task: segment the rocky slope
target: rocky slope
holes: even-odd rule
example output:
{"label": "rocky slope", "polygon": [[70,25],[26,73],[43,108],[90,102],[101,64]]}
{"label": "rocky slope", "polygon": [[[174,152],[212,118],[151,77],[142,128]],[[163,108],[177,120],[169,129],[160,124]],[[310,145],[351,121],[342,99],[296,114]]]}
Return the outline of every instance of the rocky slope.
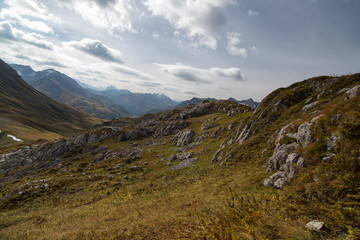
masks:
{"label": "rocky slope", "polygon": [[[124,239],[145,238],[253,239],[357,239],[360,235],[360,190],[359,186],[360,174],[360,107],[360,74],[335,77],[324,76],[309,79],[275,91],[267,96],[254,112],[250,107],[230,101],[208,100],[199,104],[155,114],[149,114],[139,118],[125,118],[109,121],[89,132],[76,137],[35,145],[25,146],[0,155],[1,192],[2,196],[0,218],[2,226],[0,232],[3,236],[36,238],[36,232],[57,239],[90,238],[120,238]],[[29,208],[41,210],[48,217],[42,217],[31,211],[21,212]],[[59,224],[64,231],[60,232],[56,230]],[[24,223],[28,229],[21,234]],[[71,223],[67,223],[66,219],[72,219]]]}
{"label": "rocky slope", "polygon": [[30,66],[27,66],[12,64],[12,66],[26,82],[47,96],[55,100],[87,113],[97,118],[106,119],[110,120],[116,118],[120,118],[129,114],[125,108],[120,105],[114,103],[105,96],[101,96],[93,93],[83,88],[73,79],[64,74],[52,69],[49,69],[35,72]]}
{"label": "rocky slope", "polygon": [[[182,108],[187,106],[191,104],[196,104],[200,103],[205,100],[217,100],[214,98],[201,98],[193,97],[192,99],[184,101],[174,107],[178,108]],[[254,109],[256,109],[259,104],[260,103],[256,102],[252,99],[251,98],[246,100],[240,100],[240,101],[233,98],[230,98],[227,100],[235,102],[249,106]]]}

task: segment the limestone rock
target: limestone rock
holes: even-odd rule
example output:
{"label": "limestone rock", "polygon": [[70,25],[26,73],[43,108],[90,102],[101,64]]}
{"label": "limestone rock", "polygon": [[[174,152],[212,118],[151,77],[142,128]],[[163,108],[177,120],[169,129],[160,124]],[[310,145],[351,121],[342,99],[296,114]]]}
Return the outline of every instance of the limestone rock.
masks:
{"label": "limestone rock", "polygon": [[358,90],[360,87],[360,85],[358,85],[346,91],[346,98],[344,99],[351,99],[357,96],[358,96]]}
{"label": "limestone rock", "polygon": [[340,137],[335,133],[336,134],[332,134],[332,135],[327,141],[327,150],[330,151],[335,151],[337,141]]}
{"label": "limestone rock", "polygon": [[276,180],[274,184],[274,188],[277,189],[282,189],[285,183],[286,182],[284,178],[280,178]]}
{"label": "limestone rock", "polygon": [[188,159],[187,159],[179,163],[179,164],[172,167],[171,166],[171,170],[177,170],[190,166],[195,162],[196,158],[190,158]]}
{"label": "limestone rock", "polygon": [[189,129],[185,129],[174,136],[173,141],[176,145],[177,147],[181,147],[189,144],[194,140],[195,132],[193,130]]}
{"label": "limestone rock", "polygon": [[278,171],[277,172],[270,176],[268,179],[264,180],[263,185],[266,186],[274,186],[274,184],[278,179],[283,178],[284,178],[284,174],[282,172]]}
{"label": "limestone rock", "polygon": [[311,129],[312,124],[308,122],[304,122],[306,123],[301,124],[298,129],[297,139],[300,144],[305,147],[306,147],[312,142],[311,131],[310,127]]}
{"label": "limestone rock", "polygon": [[306,224],[306,228],[311,231],[315,231],[319,232],[323,227],[324,226],[324,222],[318,221],[311,221]]}
{"label": "limestone rock", "polygon": [[337,154],[331,153],[330,153],[326,155],[322,158],[323,163],[324,162],[331,162],[334,158],[336,155]]}
{"label": "limestone rock", "polygon": [[269,158],[268,168],[268,172],[280,169],[280,167],[286,163],[286,160],[288,156],[298,145],[297,143],[293,143],[291,144],[287,144],[281,145],[275,148],[273,155]]}
{"label": "limestone rock", "polygon": [[302,109],[303,113],[305,113],[309,111],[319,103],[319,101],[318,101],[305,105]]}
{"label": "limestone rock", "polygon": [[215,127],[219,125],[218,123],[213,120],[207,119],[209,120],[207,120],[202,124],[201,131],[204,132],[204,131]]}

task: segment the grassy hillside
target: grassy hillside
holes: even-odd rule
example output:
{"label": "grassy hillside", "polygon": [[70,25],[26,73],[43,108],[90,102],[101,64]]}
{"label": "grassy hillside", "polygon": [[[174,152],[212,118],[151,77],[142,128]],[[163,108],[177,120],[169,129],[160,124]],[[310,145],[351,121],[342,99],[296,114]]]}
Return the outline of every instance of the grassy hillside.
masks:
{"label": "grassy hillside", "polygon": [[9,131],[19,137],[27,140],[36,139],[40,134],[45,136],[40,138],[48,138],[53,139],[59,136],[70,136],[75,133],[80,133],[90,128],[100,121],[65,105],[54,101],[39,92],[24,82],[12,68],[2,61],[0,63],[0,94],[1,98],[0,103],[0,129]]}
{"label": "grassy hillside", "polygon": [[[1,181],[0,234],[5,239],[242,239],[358,239],[360,235],[360,161],[359,157],[360,105],[359,96],[360,74],[338,77],[316,77],[275,91],[265,98],[256,110],[230,101],[209,101],[153,115],[149,114],[139,118],[125,118],[108,122],[92,131],[77,137],[42,144],[0,156]],[[314,219],[325,223],[319,231],[308,230],[305,225]]]}

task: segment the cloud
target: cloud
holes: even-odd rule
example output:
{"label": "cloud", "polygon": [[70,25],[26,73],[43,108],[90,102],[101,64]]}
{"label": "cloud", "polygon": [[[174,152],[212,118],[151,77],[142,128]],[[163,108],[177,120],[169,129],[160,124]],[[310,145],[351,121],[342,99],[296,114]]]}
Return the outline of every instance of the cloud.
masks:
{"label": "cloud", "polygon": [[215,74],[213,75],[221,76],[235,80],[240,81],[244,81],[244,76],[240,70],[239,68],[229,68],[225,69],[221,68],[212,68],[209,70]]}
{"label": "cloud", "polygon": [[27,19],[22,17],[13,9],[2,9],[0,13],[0,17],[5,20],[12,23],[19,24],[24,27],[30,29],[34,31],[45,33],[52,33],[54,32],[52,28],[48,25],[45,23],[41,21],[35,21]]}
{"label": "cloud", "polygon": [[46,6],[40,2],[36,0],[5,0],[3,3],[9,7],[2,9],[2,13],[4,10],[7,14],[21,16],[21,18],[25,18],[27,19],[31,18],[35,19],[39,19],[43,20],[47,22],[61,22],[61,20],[50,13],[49,12]]}
{"label": "cloud", "polygon": [[153,38],[158,39],[159,39],[159,34],[155,32],[152,34],[152,36]]}
{"label": "cloud", "polygon": [[95,0],[96,3],[101,7],[108,7],[114,5],[116,2],[116,0]]}
{"label": "cloud", "polygon": [[258,54],[260,54],[260,52],[258,48],[254,46],[253,46],[251,47],[250,48],[250,49],[253,53]]}
{"label": "cloud", "polygon": [[29,57],[21,54],[16,54],[15,57],[19,59],[31,60]]}
{"label": "cloud", "polygon": [[248,16],[257,16],[260,14],[257,12],[252,10],[248,10],[248,13],[247,11]]}
{"label": "cloud", "polygon": [[170,65],[162,64],[156,64],[154,65],[158,66],[159,70],[165,73],[169,74],[186,81],[193,82],[204,83],[208,83],[208,81],[204,79],[203,80],[204,70],[196,68],[190,66],[186,66],[181,64]]}
{"label": "cloud", "polygon": [[186,93],[184,94],[193,95],[199,95],[196,93],[191,91],[187,91],[183,93]]}
{"label": "cloud", "polygon": [[128,67],[122,66],[116,66],[118,67],[114,67],[113,69],[118,72],[128,75],[136,77],[143,79],[149,80],[150,78],[145,74],[139,71]]}
{"label": "cloud", "polygon": [[99,40],[87,38],[84,38],[84,39],[80,41],[75,41],[65,42],[62,44],[66,47],[68,47],[73,48],[81,51],[98,58],[105,61],[120,63],[124,63],[122,59],[121,58],[121,52],[117,50],[110,48],[105,45]]}
{"label": "cloud", "polygon": [[41,61],[34,60],[34,62],[38,63],[43,66],[43,65],[52,66],[63,68],[66,68],[66,66],[56,61],[49,60]]}
{"label": "cloud", "polygon": [[0,38],[7,40],[22,42],[23,42],[42,48],[52,50],[53,48],[53,44],[45,39],[42,35],[34,33],[26,33],[12,26],[10,23],[6,22],[0,22]]}
{"label": "cloud", "polygon": [[65,0],[62,4],[80,14],[83,19],[89,22],[95,26],[95,27],[107,29],[112,35],[115,29],[121,32],[127,31],[131,32],[136,33],[136,31],[133,27],[131,20],[131,12],[135,10],[134,4],[132,0],[79,0]]}
{"label": "cloud", "polygon": [[149,82],[139,82],[141,83],[137,83],[141,86],[147,88],[158,88],[162,86],[163,85],[159,83]]}
{"label": "cloud", "polygon": [[174,76],[181,79],[189,82],[200,83],[211,83],[212,80],[216,79],[230,79],[236,81],[244,81],[244,76],[239,68],[219,68],[215,67],[208,69],[195,68],[195,67],[183,65],[179,63],[177,64],[155,64],[159,69],[159,70],[163,72]]}
{"label": "cloud", "polygon": [[240,43],[240,34],[236,32],[228,32],[227,35],[227,41],[228,39],[226,50],[232,55],[236,56],[238,55],[244,57],[242,58],[246,58],[248,53],[247,54],[247,49],[238,47],[238,46]]}
{"label": "cloud", "polygon": [[231,0],[213,0],[191,1],[183,1],[171,0],[167,1],[159,0],[148,0],[143,3],[153,15],[162,17],[169,21],[177,30],[183,30],[190,39],[194,41],[194,46],[203,46],[215,50],[217,47],[217,41],[216,36],[219,32],[220,28],[226,24],[226,18],[223,9],[234,2]]}

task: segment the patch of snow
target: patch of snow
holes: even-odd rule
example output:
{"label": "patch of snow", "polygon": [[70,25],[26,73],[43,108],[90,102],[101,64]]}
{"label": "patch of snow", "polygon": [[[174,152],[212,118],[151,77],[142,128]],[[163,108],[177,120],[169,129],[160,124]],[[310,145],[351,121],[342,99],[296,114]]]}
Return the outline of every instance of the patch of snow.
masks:
{"label": "patch of snow", "polygon": [[22,140],[12,135],[9,134],[6,136],[11,138],[15,141],[20,142],[24,142]]}

